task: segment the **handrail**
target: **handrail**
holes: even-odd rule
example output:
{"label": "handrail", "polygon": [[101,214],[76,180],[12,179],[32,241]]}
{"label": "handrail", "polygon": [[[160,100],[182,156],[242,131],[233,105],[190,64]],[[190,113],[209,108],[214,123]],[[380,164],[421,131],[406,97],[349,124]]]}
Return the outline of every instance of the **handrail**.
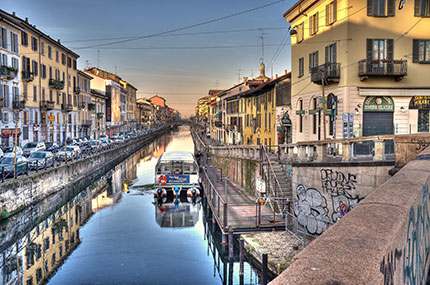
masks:
{"label": "handrail", "polygon": [[[284,196],[284,194],[279,182],[275,173],[273,167],[271,163],[268,155],[266,151],[266,149],[264,145],[262,145],[261,148],[263,150],[263,154],[264,154],[269,166],[276,183],[280,191],[282,196]],[[276,197],[276,193],[274,193],[275,195]]]}
{"label": "handrail", "polygon": [[211,187],[213,187],[214,191],[216,194],[216,195],[220,197],[221,202],[226,203],[227,203],[224,199],[218,192],[216,188],[211,181],[207,172],[205,168],[203,168],[203,171]]}

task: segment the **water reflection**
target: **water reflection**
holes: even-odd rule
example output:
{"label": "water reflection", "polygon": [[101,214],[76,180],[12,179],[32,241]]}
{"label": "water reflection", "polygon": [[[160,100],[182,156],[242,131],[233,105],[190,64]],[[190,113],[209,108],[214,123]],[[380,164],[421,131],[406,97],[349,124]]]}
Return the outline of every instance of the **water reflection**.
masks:
{"label": "water reflection", "polygon": [[[238,256],[235,256],[231,271],[229,269],[227,248],[221,246],[220,232],[211,221],[210,213],[206,213],[202,203],[181,203],[153,204],[152,191],[142,191],[141,186],[154,182],[154,167],[159,156],[164,150],[169,151],[181,150],[192,151],[193,145],[188,128],[183,127],[169,135],[165,135],[116,167],[83,191],[76,189],[51,197],[39,205],[14,216],[0,231],[0,260],[1,284],[34,284],[48,282],[54,284],[106,283],[189,284],[240,284]],[[246,262],[244,279],[246,284],[257,284],[256,271]],[[237,246],[234,253],[238,253]],[[165,268],[169,268],[168,275]]]}

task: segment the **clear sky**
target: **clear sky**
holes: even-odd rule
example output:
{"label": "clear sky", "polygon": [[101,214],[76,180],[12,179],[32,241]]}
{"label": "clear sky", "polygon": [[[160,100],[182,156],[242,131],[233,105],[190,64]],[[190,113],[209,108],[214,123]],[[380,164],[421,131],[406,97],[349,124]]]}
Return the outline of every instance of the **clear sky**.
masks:
{"label": "clear sky", "polygon": [[198,98],[207,95],[209,89],[227,89],[238,83],[239,77],[248,77],[257,76],[262,55],[260,27],[264,29],[266,75],[271,76],[270,63],[282,42],[283,46],[273,65],[273,74],[283,74],[285,69],[290,70],[290,38],[288,34],[288,24],[282,16],[296,1],[288,0],[257,10],[219,21],[164,35],[109,45],[94,47],[96,45],[111,43],[116,41],[163,32],[200,23],[275,2],[277,0],[161,0],[157,1],[139,0],[1,0],[1,9],[11,13],[15,11],[20,18],[28,17],[30,23],[55,39],[60,39],[64,45],[79,54],[78,68],[83,69],[87,67],[96,66],[119,75],[138,89],[138,97],[150,97],[157,94],[166,98],[168,105],[179,110],[184,117],[193,113]]}

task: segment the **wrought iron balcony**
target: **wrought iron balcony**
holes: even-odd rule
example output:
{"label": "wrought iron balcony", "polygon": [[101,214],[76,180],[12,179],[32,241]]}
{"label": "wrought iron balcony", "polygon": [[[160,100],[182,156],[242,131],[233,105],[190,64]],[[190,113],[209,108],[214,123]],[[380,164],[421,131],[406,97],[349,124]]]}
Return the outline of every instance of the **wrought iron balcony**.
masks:
{"label": "wrought iron balcony", "polygon": [[41,101],[40,104],[40,109],[43,111],[53,110],[54,108],[54,102],[50,101]]}
{"label": "wrought iron balcony", "polygon": [[27,71],[22,71],[21,76],[21,80],[26,82],[30,82],[34,80],[34,76],[33,72]]}
{"label": "wrought iron balcony", "polygon": [[61,104],[61,108],[63,112],[69,112],[73,111],[73,107],[72,104]]}
{"label": "wrought iron balcony", "polygon": [[73,89],[73,90],[75,94],[79,94],[81,90],[80,91],[80,87],[76,87],[76,85]]}
{"label": "wrought iron balcony", "polygon": [[92,120],[83,120],[81,126],[84,127],[91,127],[92,123]]}
{"label": "wrought iron balcony", "polygon": [[322,79],[324,79],[325,85],[327,85],[331,83],[338,83],[340,78],[340,63],[327,63],[320,65],[311,69],[311,81],[314,83],[322,85]]}
{"label": "wrought iron balcony", "polygon": [[221,128],[222,126],[222,121],[215,121],[214,124],[216,127]]}
{"label": "wrought iron balcony", "polygon": [[97,118],[100,119],[104,117],[104,113],[102,112],[98,112],[97,114]]}
{"label": "wrought iron balcony", "polygon": [[64,81],[57,80],[53,79],[50,79],[49,82],[49,87],[55,89],[62,90],[64,87]]}
{"label": "wrought iron balcony", "polygon": [[88,103],[88,110],[93,111],[96,109],[96,105],[93,103]]}
{"label": "wrought iron balcony", "polygon": [[393,77],[396,81],[400,81],[403,77],[407,75],[407,60],[369,60],[365,59],[358,62],[359,69],[358,74],[361,80],[365,80],[369,77]]}
{"label": "wrought iron balcony", "polygon": [[17,69],[15,68],[4,65],[3,64],[0,68],[0,78],[2,79],[11,80],[15,78],[17,74]]}
{"label": "wrought iron balcony", "polygon": [[15,100],[14,98],[12,106],[13,109],[21,111],[21,110],[25,109],[25,103],[27,103],[23,100]]}

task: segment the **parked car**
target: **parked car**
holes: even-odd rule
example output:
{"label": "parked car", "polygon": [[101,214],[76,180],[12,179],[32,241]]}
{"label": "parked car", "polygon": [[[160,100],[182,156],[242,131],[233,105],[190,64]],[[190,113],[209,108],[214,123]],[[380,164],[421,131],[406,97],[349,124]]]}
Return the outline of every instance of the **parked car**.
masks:
{"label": "parked car", "polygon": [[[3,158],[0,163],[0,175],[2,175],[1,172],[3,169],[3,173],[4,177],[10,177],[14,175],[14,157],[12,157],[8,156]],[[18,176],[22,174],[24,174],[28,172],[28,168],[27,159],[22,156],[18,156],[16,160],[16,175]]]}
{"label": "parked car", "polygon": [[24,156],[28,157],[31,153],[37,151],[46,150],[46,147],[44,142],[28,142],[23,148],[23,150]]}
{"label": "parked car", "polygon": [[119,136],[115,139],[115,143],[121,143],[125,141],[124,137],[120,136]]}
{"label": "parked car", "polygon": [[46,149],[46,151],[50,151],[50,152],[54,153],[58,152],[59,146],[56,142],[47,142],[45,143]]}
{"label": "parked car", "polygon": [[46,167],[50,167],[54,165],[54,160],[55,160],[54,156],[51,152],[47,151],[37,151],[32,153],[31,153],[28,159],[30,169],[37,169],[35,168],[41,169]]}
{"label": "parked car", "polygon": [[75,159],[79,157],[80,157],[80,156],[82,152],[81,148],[77,145],[74,144],[69,146],[72,148],[73,148],[73,158],[75,158]]}
{"label": "parked car", "polygon": [[0,158],[3,158],[4,154],[1,148],[0,150]]}
{"label": "parked car", "polygon": [[72,160],[74,157],[74,148],[70,146],[67,146],[67,150],[63,145],[55,157],[59,160],[65,161],[67,155],[67,160]]}
{"label": "parked car", "polygon": [[[3,149],[4,155],[4,157],[14,157],[15,155],[15,147],[7,147]],[[18,146],[16,149],[16,156],[19,157],[23,155],[23,151],[22,151],[21,147]]]}

